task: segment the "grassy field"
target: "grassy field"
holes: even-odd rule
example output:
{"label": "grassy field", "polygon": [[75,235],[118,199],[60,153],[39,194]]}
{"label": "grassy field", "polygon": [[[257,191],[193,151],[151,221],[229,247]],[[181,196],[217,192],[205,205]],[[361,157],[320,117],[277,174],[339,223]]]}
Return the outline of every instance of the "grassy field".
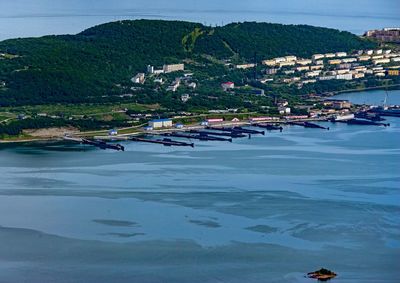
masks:
{"label": "grassy field", "polygon": [[[137,111],[155,110],[161,107],[158,105],[144,105],[133,103],[118,103],[116,104],[66,104],[44,105],[24,106],[3,108],[3,111],[12,113],[17,114],[22,113],[26,115],[34,115],[40,113],[45,113],[48,115],[78,116],[95,116],[112,115],[121,112],[126,109]],[[0,115],[4,115],[1,113],[0,111]]]}

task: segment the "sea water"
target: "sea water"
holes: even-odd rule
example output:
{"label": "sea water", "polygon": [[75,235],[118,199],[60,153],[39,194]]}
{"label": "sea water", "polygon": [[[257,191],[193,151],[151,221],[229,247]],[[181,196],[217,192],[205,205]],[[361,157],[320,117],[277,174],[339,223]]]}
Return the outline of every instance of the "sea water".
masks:
{"label": "sea water", "polygon": [[[0,151],[0,282],[251,282],[309,282],[303,275],[324,266],[340,274],[334,282],[398,282],[400,251],[400,118],[388,118],[389,127],[320,123],[331,130],[307,129],[296,126],[285,127],[283,132],[268,132],[263,136],[235,139],[233,143],[195,141],[196,148],[174,148],[131,142],[124,143],[126,152],[105,151],[87,146],[59,143],[45,143],[2,145]],[[344,94],[338,97],[380,104],[385,91]],[[400,91],[389,93],[389,103],[399,103]]]}

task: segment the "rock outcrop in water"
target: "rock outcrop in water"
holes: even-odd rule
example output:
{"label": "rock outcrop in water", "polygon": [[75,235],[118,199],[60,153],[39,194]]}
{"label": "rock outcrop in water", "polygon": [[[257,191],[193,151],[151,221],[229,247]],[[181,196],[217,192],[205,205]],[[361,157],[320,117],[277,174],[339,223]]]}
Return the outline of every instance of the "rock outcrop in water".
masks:
{"label": "rock outcrop in water", "polygon": [[320,268],[322,269],[316,271],[307,273],[307,277],[310,278],[316,279],[319,281],[327,281],[337,276],[337,274],[327,269],[323,268]]}

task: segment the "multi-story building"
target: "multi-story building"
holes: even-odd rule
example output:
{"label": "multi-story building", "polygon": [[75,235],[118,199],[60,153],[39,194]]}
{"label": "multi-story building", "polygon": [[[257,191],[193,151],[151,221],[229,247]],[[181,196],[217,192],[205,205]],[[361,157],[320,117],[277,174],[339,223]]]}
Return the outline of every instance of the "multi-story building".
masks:
{"label": "multi-story building", "polygon": [[400,28],[386,28],[382,30],[370,30],[365,33],[364,36],[375,39],[382,42],[400,42]]}
{"label": "multi-story building", "polygon": [[169,73],[177,71],[183,71],[184,69],[184,64],[171,64],[169,65],[164,65],[163,68],[164,73]]}

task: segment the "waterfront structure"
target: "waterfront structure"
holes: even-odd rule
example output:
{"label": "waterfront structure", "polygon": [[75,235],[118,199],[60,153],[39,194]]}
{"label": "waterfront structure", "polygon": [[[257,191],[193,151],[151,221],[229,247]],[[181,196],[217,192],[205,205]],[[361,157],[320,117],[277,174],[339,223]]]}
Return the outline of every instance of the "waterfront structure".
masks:
{"label": "waterfront structure", "polygon": [[152,129],[165,128],[169,128],[173,126],[172,120],[170,119],[155,119],[157,120],[152,120],[150,121],[148,126],[154,128]]}
{"label": "waterfront structure", "polygon": [[184,71],[184,64],[172,64],[168,65],[164,65],[163,68],[164,73],[169,73],[179,71]]}

